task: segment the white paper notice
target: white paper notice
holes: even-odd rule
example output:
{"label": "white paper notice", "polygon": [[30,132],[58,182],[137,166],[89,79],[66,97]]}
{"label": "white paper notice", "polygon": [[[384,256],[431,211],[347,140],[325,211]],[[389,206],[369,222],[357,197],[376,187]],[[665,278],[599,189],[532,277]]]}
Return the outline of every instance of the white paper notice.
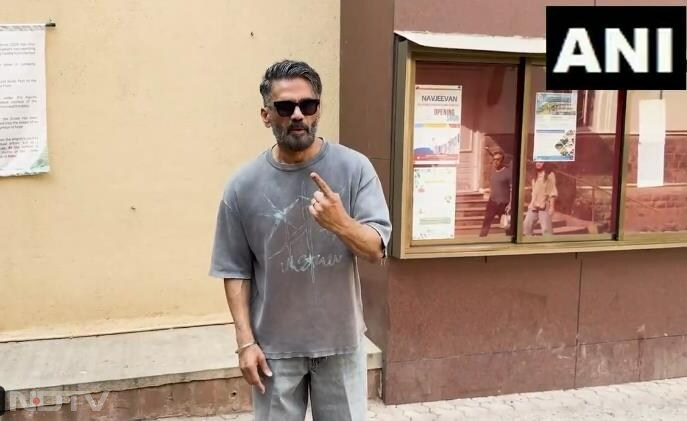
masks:
{"label": "white paper notice", "polygon": [[577,93],[536,92],[533,161],[575,161],[577,113]]}
{"label": "white paper notice", "polygon": [[454,85],[416,85],[415,94],[413,143],[413,164],[450,165],[457,165],[459,160],[462,98],[462,86]]}
{"label": "white paper notice", "polygon": [[434,167],[414,167],[413,218],[412,236],[413,240],[433,239],[452,239],[455,235],[456,170],[456,166],[438,166]]}
{"label": "white paper notice", "polygon": [[45,24],[37,25],[0,25],[0,176],[8,176],[37,174],[49,171],[47,155],[46,92],[45,87]]}
{"label": "white paper notice", "polygon": [[639,137],[637,165],[638,165],[637,176],[637,186],[641,188],[646,187],[656,187],[664,185],[664,170],[665,148],[666,126],[666,114],[665,101],[661,99],[639,100]]}

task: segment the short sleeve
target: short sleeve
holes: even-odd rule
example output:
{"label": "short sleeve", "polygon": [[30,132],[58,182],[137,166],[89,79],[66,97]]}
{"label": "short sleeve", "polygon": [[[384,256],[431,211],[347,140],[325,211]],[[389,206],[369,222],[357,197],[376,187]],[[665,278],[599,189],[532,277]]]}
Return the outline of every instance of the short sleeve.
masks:
{"label": "short sleeve", "polygon": [[252,254],[243,227],[241,223],[239,211],[235,204],[227,203],[224,198],[220,203],[217,218],[215,236],[210,269],[209,274],[214,277],[220,278],[251,279],[252,275]]}
{"label": "short sleeve", "polygon": [[548,197],[557,197],[558,193],[556,183],[556,178],[554,173],[550,173],[548,176],[546,186],[546,193]]}
{"label": "short sleeve", "polygon": [[376,230],[379,234],[383,244],[385,257],[386,256],[392,228],[389,216],[389,212],[380,181],[372,165],[369,160],[365,159],[361,180],[352,209],[352,217],[358,222],[369,226]]}

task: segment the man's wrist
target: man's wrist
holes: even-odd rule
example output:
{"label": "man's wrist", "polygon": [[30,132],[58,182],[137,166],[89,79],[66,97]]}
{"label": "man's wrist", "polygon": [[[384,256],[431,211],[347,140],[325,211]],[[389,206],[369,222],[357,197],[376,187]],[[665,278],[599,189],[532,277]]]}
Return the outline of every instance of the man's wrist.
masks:
{"label": "man's wrist", "polygon": [[334,234],[340,236],[344,235],[350,231],[352,227],[356,224],[356,222],[350,215],[346,215],[346,219],[345,217],[342,222],[336,226],[333,230]]}
{"label": "man's wrist", "polygon": [[237,345],[240,346],[244,344],[252,342],[256,342],[251,327],[247,324],[244,325],[240,324],[235,324],[236,337]]}
{"label": "man's wrist", "polygon": [[247,343],[246,343],[237,347],[236,354],[238,354],[240,355],[244,350],[258,344],[254,341],[252,341]]}

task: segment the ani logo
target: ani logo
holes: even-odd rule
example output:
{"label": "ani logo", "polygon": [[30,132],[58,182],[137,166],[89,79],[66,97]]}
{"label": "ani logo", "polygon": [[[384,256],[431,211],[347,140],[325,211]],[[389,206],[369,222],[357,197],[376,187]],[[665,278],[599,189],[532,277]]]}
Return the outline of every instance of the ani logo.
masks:
{"label": "ani logo", "polygon": [[606,7],[602,6],[566,7],[548,6],[547,13],[546,47],[547,51],[547,89],[631,89],[635,90],[650,89],[655,90],[670,89],[683,90],[687,88],[686,64],[687,60],[686,22],[687,6]]}

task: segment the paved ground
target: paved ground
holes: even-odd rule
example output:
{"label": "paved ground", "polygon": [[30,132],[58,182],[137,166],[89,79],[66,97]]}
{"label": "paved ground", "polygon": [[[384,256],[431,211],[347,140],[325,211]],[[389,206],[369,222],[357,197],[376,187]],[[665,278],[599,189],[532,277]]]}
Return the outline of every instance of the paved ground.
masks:
{"label": "paved ground", "polygon": [[[669,380],[573,390],[510,395],[494,397],[445,401],[417,404],[387,406],[377,401],[370,401],[368,418],[372,421],[464,421],[468,420],[481,421],[580,421],[584,420],[643,421],[687,421],[687,378]],[[202,418],[166,418],[165,421],[217,421],[224,420],[247,421],[253,420],[252,413]]]}

